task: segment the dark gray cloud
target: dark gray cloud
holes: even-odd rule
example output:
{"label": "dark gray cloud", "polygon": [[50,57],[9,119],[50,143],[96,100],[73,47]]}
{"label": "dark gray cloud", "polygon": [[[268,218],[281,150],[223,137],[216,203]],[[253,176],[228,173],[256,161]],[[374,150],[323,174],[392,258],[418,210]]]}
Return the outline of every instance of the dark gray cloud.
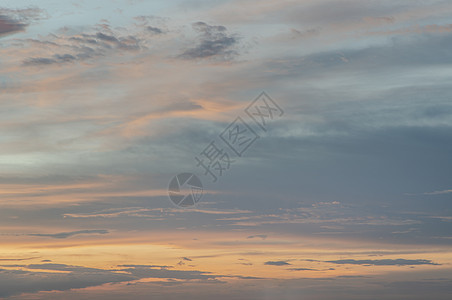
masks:
{"label": "dark gray cloud", "polygon": [[99,32],[91,34],[82,33],[82,34],[68,36],[64,35],[54,35],[50,36],[51,40],[47,41],[29,39],[27,42],[31,44],[46,44],[50,47],[54,48],[53,52],[61,52],[47,57],[31,57],[24,60],[23,63],[26,66],[38,66],[58,64],[71,63],[79,61],[83,61],[88,59],[105,56],[111,53],[123,51],[137,51],[145,49],[145,38],[132,35],[122,35],[107,28],[107,32]]}
{"label": "dark gray cloud", "polygon": [[4,16],[0,15],[0,36],[6,35],[25,30],[25,29],[27,25],[16,21],[11,19],[7,16]]}
{"label": "dark gray cloud", "polygon": [[95,36],[97,39],[105,41],[112,42],[116,43],[119,42],[117,38],[111,35],[103,34],[105,33],[98,32]]}
{"label": "dark gray cloud", "polygon": [[173,268],[172,266],[162,265],[143,265],[130,264],[126,265],[119,265],[119,267],[130,268],[159,268],[164,269]]}
{"label": "dark gray cloud", "polygon": [[26,234],[29,236],[45,237],[49,237],[58,239],[62,239],[77,235],[86,234],[108,234],[108,231],[106,230],[79,230],[81,231],[64,232],[52,234],[36,234],[38,233],[32,234]]}
{"label": "dark gray cloud", "polygon": [[28,66],[39,65],[47,65],[71,62],[75,61],[77,59],[75,56],[68,54],[57,54],[52,56],[52,58],[45,58],[41,57],[37,58],[31,58],[27,59],[24,61],[24,65]]}
{"label": "dark gray cloud", "polygon": [[184,280],[198,279],[201,280],[213,280],[217,278],[217,275],[211,275],[205,272],[198,271],[194,271],[170,270],[166,268],[160,268],[158,269],[146,267],[134,267],[132,268],[120,269],[117,271],[127,272],[139,278],[170,278]]}
{"label": "dark gray cloud", "polygon": [[147,30],[156,34],[162,34],[163,32],[163,30],[159,28],[151,26],[147,26],[146,28]]}
{"label": "dark gray cloud", "polygon": [[29,26],[31,21],[37,20],[43,17],[44,11],[38,8],[18,9],[12,9],[0,8],[0,37],[22,31],[24,31],[28,25]]}
{"label": "dark gray cloud", "polygon": [[188,59],[197,59],[217,57],[226,58],[230,58],[238,53],[232,48],[238,42],[237,37],[228,33],[226,27],[209,25],[203,22],[197,22],[193,24],[193,28],[200,33],[200,42],[194,47],[186,50],[179,56]]}
{"label": "dark gray cloud", "polygon": [[394,265],[401,266],[408,265],[441,265],[436,263],[435,263],[430,260],[420,259],[413,260],[401,259],[392,259],[370,260],[361,260],[347,259],[343,259],[345,260],[340,260],[326,261],[326,262],[338,264],[343,264],[366,265],[383,266]]}
{"label": "dark gray cloud", "polygon": [[45,264],[40,265],[23,266],[31,269],[50,270],[63,270],[71,272],[66,276],[59,274],[37,271],[27,271],[0,269],[0,297],[7,297],[24,293],[33,293],[41,291],[49,291],[56,290],[60,291],[101,285],[106,283],[121,282],[138,279],[130,274],[122,274],[104,270],[79,267],[77,268],[63,265]]}
{"label": "dark gray cloud", "polygon": [[[168,266],[129,265],[119,266],[120,268],[113,270],[107,270],[62,264],[46,263],[48,264],[12,265],[8,265],[2,266],[10,268],[19,267],[29,269],[26,271],[20,270],[0,269],[0,297],[7,297],[24,293],[33,293],[41,291],[62,291],[102,285],[106,283],[115,283],[131,281],[146,278],[176,279],[185,281],[194,280],[211,283],[222,283],[218,278],[223,276],[219,275],[212,275],[206,272],[196,271],[168,270]],[[42,272],[42,270],[68,272],[67,274]],[[239,277],[237,278],[248,279],[258,279],[254,277]]]}
{"label": "dark gray cloud", "polygon": [[267,235],[250,235],[252,236],[248,236],[247,239],[260,238],[264,240],[267,238]]}
{"label": "dark gray cloud", "polygon": [[280,266],[290,265],[291,264],[286,261],[268,261],[264,263],[265,265]]}

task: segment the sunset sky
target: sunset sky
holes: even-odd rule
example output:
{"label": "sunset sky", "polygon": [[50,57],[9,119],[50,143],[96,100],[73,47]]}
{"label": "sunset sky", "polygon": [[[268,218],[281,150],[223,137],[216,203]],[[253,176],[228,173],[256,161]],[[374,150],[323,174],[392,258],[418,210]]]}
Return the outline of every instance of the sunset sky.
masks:
{"label": "sunset sky", "polygon": [[[176,0],[14,1],[0,0],[0,298],[11,299],[225,299],[265,300],[280,299],[326,300],[379,299],[452,299],[452,1],[440,0],[241,0]],[[187,208],[174,205],[168,195],[169,182],[176,174],[193,172],[202,182],[204,193],[198,204]],[[214,180],[197,160],[213,141],[230,160],[227,168]],[[237,154],[223,141],[229,129],[240,122],[253,136],[248,148]],[[275,109],[263,127],[247,111],[261,96]]]}

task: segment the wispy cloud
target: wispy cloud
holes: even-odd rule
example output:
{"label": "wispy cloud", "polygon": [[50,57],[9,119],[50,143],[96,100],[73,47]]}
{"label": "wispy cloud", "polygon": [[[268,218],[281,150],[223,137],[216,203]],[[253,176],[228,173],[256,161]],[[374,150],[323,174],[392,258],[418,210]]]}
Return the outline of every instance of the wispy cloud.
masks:
{"label": "wispy cloud", "polygon": [[268,261],[264,263],[265,265],[278,266],[284,266],[289,265],[291,264],[286,261]]}
{"label": "wispy cloud", "polygon": [[35,259],[40,258],[38,257],[29,257],[27,258],[0,258],[0,261],[23,261]]}
{"label": "wispy cloud", "polygon": [[70,63],[92,59],[114,53],[125,51],[136,51],[145,49],[146,39],[150,38],[142,28],[140,32],[135,33],[135,36],[131,34],[124,35],[111,29],[107,24],[99,28],[94,28],[93,30],[99,29],[104,30],[92,33],[83,33],[72,35],[67,35],[63,33],[50,35],[45,41],[37,40],[26,40],[25,42],[32,46],[38,44],[46,43],[48,48],[52,48],[52,52],[60,52],[51,56],[33,57],[26,58],[22,63],[26,66],[39,66],[46,65]]}
{"label": "wispy cloud", "polygon": [[234,35],[229,34],[226,27],[222,26],[210,25],[204,22],[197,22],[192,25],[194,30],[200,33],[199,41],[197,45],[184,51],[180,56],[180,57],[188,59],[217,58],[227,59],[237,54],[233,47],[238,41],[238,38]]}
{"label": "wispy cloud", "polygon": [[[202,271],[168,270],[167,267],[142,265],[124,265],[117,269],[109,270],[62,264],[55,264],[49,263],[47,264],[13,265],[8,265],[2,266],[8,269],[0,269],[0,297],[6,297],[23,293],[58,290],[59,291],[96,286],[108,283],[113,283],[135,281],[146,278],[172,279],[185,281],[196,280],[212,283],[222,283],[219,279],[222,275],[216,276]],[[47,271],[60,271],[66,273],[45,272]],[[19,267],[26,270],[20,270],[10,269]],[[21,279],[21,284],[17,284],[17,279]]]}
{"label": "wispy cloud", "polygon": [[252,235],[247,237],[247,239],[260,238],[264,240],[267,238],[267,235],[259,234],[261,235]]}
{"label": "wispy cloud", "polygon": [[33,233],[27,234],[25,235],[32,236],[43,237],[47,237],[59,239],[63,239],[71,237],[76,235],[95,234],[109,234],[108,230],[79,230],[81,231],[63,232],[51,234]]}
{"label": "wispy cloud", "polygon": [[340,260],[326,261],[326,262],[338,264],[347,264],[364,265],[385,266],[394,265],[398,266],[411,265],[441,265],[436,263],[435,263],[430,260],[420,259],[413,260],[403,259],[391,259],[369,260],[364,260],[346,259],[342,259],[344,260]]}
{"label": "wispy cloud", "polygon": [[425,195],[440,195],[452,193],[452,189],[447,189],[449,190],[443,190],[439,191],[427,192],[423,194]]}

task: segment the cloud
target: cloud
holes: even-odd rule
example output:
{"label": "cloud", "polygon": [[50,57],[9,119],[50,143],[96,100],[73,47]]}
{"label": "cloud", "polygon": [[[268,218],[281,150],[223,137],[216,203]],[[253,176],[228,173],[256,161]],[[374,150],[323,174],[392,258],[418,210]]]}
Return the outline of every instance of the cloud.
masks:
{"label": "cloud", "polygon": [[172,266],[162,265],[143,265],[130,264],[126,265],[119,265],[119,267],[132,268],[157,268],[164,269],[173,268]]}
{"label": "cloud", "polygon": [[438,191],[428,192],[424,193],[424,195],[440,195],[452,193],[452,189],[448,189],[446,190],[442,190]]}
{"label": "cloud", "polygon": [[126,272],[131,274],[139,278],[168,278],[184,280],[190,280],[194,279],[203,280],[209,280],[216,279],[219,275],[211,275],[207,272],[203,272],[194,270],[195,271],[189,270],[190,271],[180,270],[169,270],[166,268],[160,268],[158,269],[146,267],[134,267],[132,268],[120,269],[116,271]]}
{"label": "cloud", "polygon": [[187,257],[182,257],[181,260],[176,264],[181,266],[186,264],[185,263],[184,261],[191,261],[193,260]]}
{"label": "cloud", "polygon": [[39,66],[70,63],[88,61],[91,59],[110,56],[116,53],[131,52],[141,52],[147,50],[150,41],[158,38],[157,36],[165,34],[162,29],[144,24],[136,24],[132,25],[127,28],[113,28],[106,24],[100,24],[93,26],[85,27],[81,29],[65,27],[47,35],[37,38],[33,38],[17,40],[15,47],[19,46],[29,48],[26,58],[22,60],[24,66]]}
{"label": "cloud", "polygon": [[179,56],[188,59],[199,59],[216,57],[229,58],[237,54],[238,53],[231,48],[238,42],[237,38],[233,35],[228,34],[226,27],[209,25],[203,22],[197,22],[193,24],[193,29],[200,33],[200,40],[197,46],[187,49]]}
{"label": "cloud", "polygon": [[79,267],[73,267],[65,265],[51,264],[42,264],[36,265],[22,266],[30,269],[34,269],[54,271],[65,271],[69,272],[68,274],[54,273],[39,271],[9,270],[5,269],[0,269],[0,297],[7,297],[24,293],[35,293],[41,291],[47,291],[58,290],[60,291],[101,285],[106,283],[121,282],[138,279],[130,274],[123,274],[105,270]]}
{"label": "cloud", "polygon": [[[113,218],[125,216],[150,218],[154,216],[160,216],[163,214],[170,214],[175,213],[190,214],[219,215],[251,214],[251,211],[245,210],[238,210],[230,209],[232,210],[225,209],[221,210],[209,209],[202,209],[200,208],[187,210],[176,208],[156,208],[134,207],[126,207],[124,208],[111,208],[100,211],[97,211],[85,213],[68,213],[64,214],[65,217],[78,218],[96,218],[100,217],[105,218]],[[167,190],[162,190],[162,195],[167,195]]]}
{"label": "cloud", "polygon": [[384,266],[393,265],[400,266],[411,265],[441,265],[436,263],[435,263],[430,260],[420,259],[413,260],[401,259],[392,259],[370,260],[361,260],[347,259],[343,259],[345,260],[340,260],[326,261],[326,262],[338,264],[343,264],[366,265]]}
{"label": "cloud", "polygon": [[47,65],[71,62],[75,61],[77,58],[74,56],[70,54],[56,54],[49,58],[40,57],[36,58],[31,58],[27,59],[24,61],[24,65],[29,66]]}
{"label": "cloud", "polygon": [[110,233],[106,230],[80,230],[82,231],[64,232],[53,234],[26,234],[29,236],[45,237],[49,237],[59,239],[64,239],[72,236],[84,234],[106,234]]}
{"label": "cloud", "polygon": [[156,34],[161,34],[163,33],[162,29],[155,27],[151,26],[147,26],[146,28],[147,30]]}
{"label": "cloud", "polygon": [[23,31],[26,27],[27,25],[16,21],[9,18],[10,17],[0,15],[0,36],[11,34],[16,32]]}
{"label": "cloud", "polygon": [[24,31],[29,24],[33,21],[42,18],[44,14],[43,10],[37,8],[19,9],[12,9],[0,8],[0,37],[11,34],[19,32]]}
{"label": "cloud", "polygon": [[321,30],[321,28],[312,28],[301,31],[293,28],[292,27],[291,32],[293,38],[303,38],[315,36],[320,34]]}
{"label": "cloud", "polygon": [[28,258],[0,258],[0,261],[22,261],[35,259],[40,257],[30,257]]}
{"label": "cloud", "polygon": [[265,235],[261,234],[263,235],[252,235],[247,237],[247,239],[260,238],[264,240],[267,238],[267,235]]}
{"label": "cloud", "polygon": [[110,53],[126,51],[137,51],[145,49],[145,36],[139,37],[140,33],[136,33],[136,37],[130,34],[126,35],[110,30],[105,30],[108,32],[85,33],[70,35],[61,34],[59,35],[51,35],[45,41],[29,39],[24,43],[35,44],[47,43],[47,48],[51,48],[53,52],[60,52],[51,56],[33,57],[26,58],[22,63],[26,66],[39,66],[46,65],[70,63],[78,61],[84,61],[89,59],[108,55]]}
{"label": "cloud", "polygon": [[[48,264],[10,265],[2,266],[9,269],[0,269],[0,297],[7,297],[24,293],[35,293],[41,291],[62,291],[97,286],[107,283],[114,283],[134,281],[146,278],[153,278],[186,281],[195,280],[208,283],[223,283],[217,279],[223,275],[212,275],[206,272],[191,270],[187,271],[183,270],[167,270],[168,266],[138,265],[121,265],[118,269],[108,270],[61,264],[46,263]],[[236,278],[247,279],[258,279],[255,277],[250,277],[232,276]],[[23,270],[12,270],[8,268],[20,268]],[[59,271],[59,273],[55,273],[51,271]]]}
{"label": "cloud", "polygon": [[291,265],[291,264],[285,261],[268,261],[263,264],[265,265],[280,266]]}

